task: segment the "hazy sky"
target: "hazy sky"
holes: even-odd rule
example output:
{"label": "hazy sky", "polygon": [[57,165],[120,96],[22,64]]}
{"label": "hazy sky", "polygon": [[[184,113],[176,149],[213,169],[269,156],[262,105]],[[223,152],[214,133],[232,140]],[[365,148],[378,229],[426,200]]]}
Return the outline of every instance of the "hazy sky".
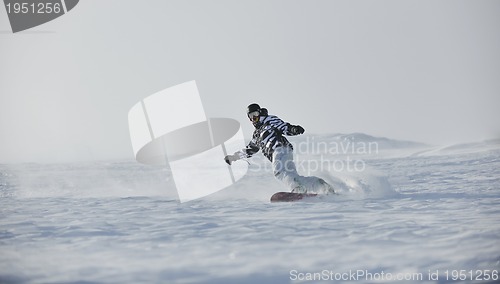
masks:
{"label": "hazy sky", "polygon": [[73,10],[56,20],[21,33],[12,34],[5,9],[0,8],[0,163],[21,162],[59,162],[133,157],[128,128],[127,113],[136,102],[162,89],[196,79],[207,116],[235,118],[243,124],[246,137],[250,137],[252,129],[244,114],[246,106],[255,101],[273,113],[294,124],[301,124],[308,133],[338,133],[361,132],[377,136],[439,144],[476,141],[500,136],[500,1],[399,1],[248,1],[82,0]]}

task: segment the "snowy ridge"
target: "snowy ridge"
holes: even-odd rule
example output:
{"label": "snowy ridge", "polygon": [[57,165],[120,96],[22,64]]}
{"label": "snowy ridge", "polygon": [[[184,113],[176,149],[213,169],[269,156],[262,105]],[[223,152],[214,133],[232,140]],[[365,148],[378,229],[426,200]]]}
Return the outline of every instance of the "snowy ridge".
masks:
{"label": "snowy ridge", "polygon": [[423,143],[399,140],[391,139],[383,137],[377,137],[361,133],[352,133],[350,134],[334,134],[312,135],[307,135],[296,137],[290,137],[289,139],[293,144],[297,154],[315,155],[318,156],[324,155],[335,156],[336,158],[350,156],[362,157],[365,159],[377,159],[381,158],[409,156],[415,153],[427,150],[434,147]]}
{"label": "snowy ridge", "polygon": [[428,147],[428,144],[410,141],[391,139],[384,137],[377,137],[362,133],[351,133],[349,134],[339,134],[321,135],[315,136],[320,140],[334,141],[343,142],[361,142],[366,143],[375,142],[379,144],[379,149],[392,149],[407,148]]}
{"label": "snowy ridge", "polygon": [[467,143],[458,144],[441,147],[436,147],[432,148],[419,152],[415,153],[415,156],[443,155],[468,154],[487,151],[496,151],[500,150],[500,139],[493,139],[491,140],[487,140],[479,142]]}

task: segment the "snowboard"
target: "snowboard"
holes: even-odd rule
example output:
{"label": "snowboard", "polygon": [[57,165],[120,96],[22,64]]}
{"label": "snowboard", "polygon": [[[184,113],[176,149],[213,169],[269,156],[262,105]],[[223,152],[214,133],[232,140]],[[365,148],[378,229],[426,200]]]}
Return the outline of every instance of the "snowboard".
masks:
{"label": "snowboard", "polygon": [[282,192],[278,192],[274,194],[273,194],[270,200],[272,202],[291,202],[299,200],[310,197],[314,197],[318,195],[317,194],[311,193],[302,193]]}

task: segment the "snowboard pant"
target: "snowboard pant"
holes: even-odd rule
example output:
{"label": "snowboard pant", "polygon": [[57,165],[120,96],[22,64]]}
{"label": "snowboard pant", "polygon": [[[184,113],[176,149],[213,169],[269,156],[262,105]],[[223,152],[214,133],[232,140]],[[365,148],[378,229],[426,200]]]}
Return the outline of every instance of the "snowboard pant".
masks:
{"label": "snowboard pant", "polygon": [[292,192],[301,193],[324,193],[322,194],[334,193],[334,189],[322,179],[314,176],[305,177],[298,174],[293,158],[293,150],[289,147],[279,147],[274,150],[272,163],[274,176],[286,185]]}

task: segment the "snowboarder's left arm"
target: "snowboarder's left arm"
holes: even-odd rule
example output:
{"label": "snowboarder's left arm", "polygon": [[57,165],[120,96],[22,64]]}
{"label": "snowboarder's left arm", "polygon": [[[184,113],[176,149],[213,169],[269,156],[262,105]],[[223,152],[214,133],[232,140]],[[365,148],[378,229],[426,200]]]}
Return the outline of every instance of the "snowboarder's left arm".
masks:
{"label": "snowboarder's left arm", "polygon": [[274,126],[284,134],[286,135],[293,136],[301,134],[303,134],[305,131],[303,127],[299,125],[291,125],[290,123],[286,122],[285,122],[277,117],[275,117],[271,122]]}
{"label": "snowboarder's left arm", "polygon": [[305,131],[305,130],[302,126],[298,125],[290,125],[288,128],[288,133],[284,133],[287,135],[293,135],[291,136],[303,134]]}

